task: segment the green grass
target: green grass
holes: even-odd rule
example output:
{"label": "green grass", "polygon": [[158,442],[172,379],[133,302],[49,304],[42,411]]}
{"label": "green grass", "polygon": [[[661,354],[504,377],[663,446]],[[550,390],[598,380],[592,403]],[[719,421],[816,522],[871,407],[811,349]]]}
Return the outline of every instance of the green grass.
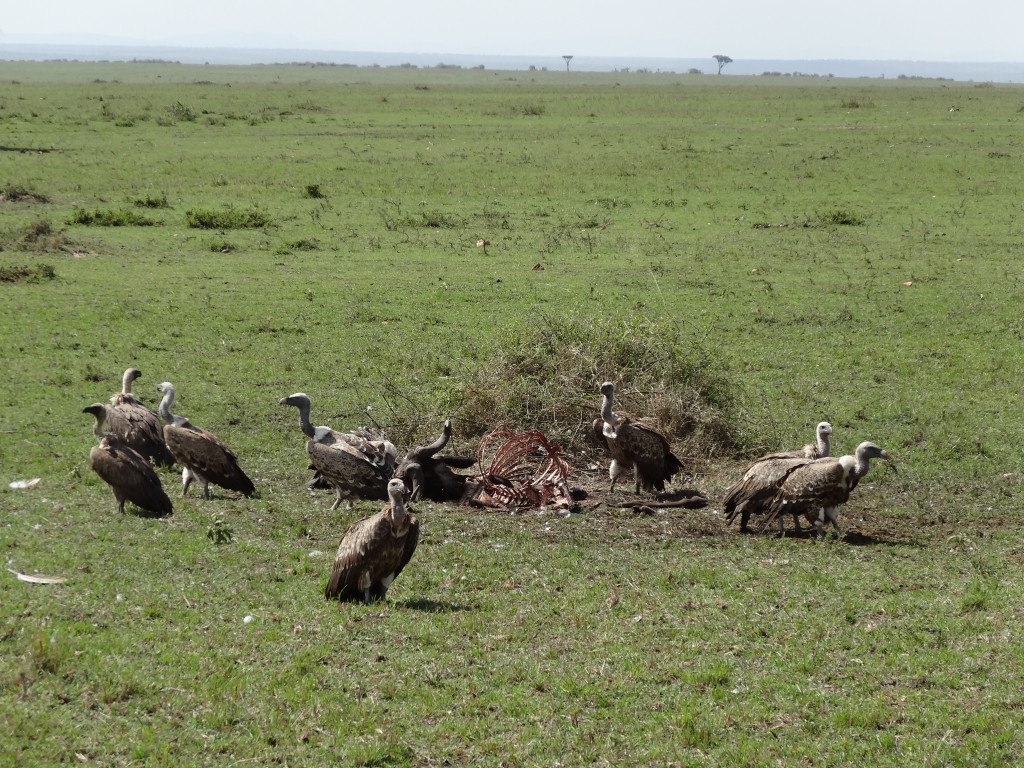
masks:
{"label": "green grass", "polygon": [[[33,585],[0,575],[0,763],[138,765],[693,765],[1013,765],[1021,751],[1021,450],[1021,154],[1022,88],[941,82],[311,67],[214,67],[6,62],[0,96],[4,145],[39,151],[0,152],[0,334],[8,374],[0,377],[0,547],[9,569],[67,577],[65,585]],[[340,531],[376,503],[330,513],[331,493],[308,495],[303,439],[280,397],[302,390],[313,396],[313,421],[344,429],[379,422],[403,448],[435,435],[445,415],[455,420],[454,451],[470,452],[495,419],[543,427],[568,447],[576,481],[604,500],[605,469],[584,438],[603,379],[616,379],[629,406],[669,419],[691,472],[678,483],[709,494],[708,509],[642,516],[601,504],[573,517],[497,514],[423,503],[421,547],[383,605],[327,606],[321,594]],[[162,474],[176,511],[167,521],[116,515],[112,494],[87,466],[92,426],[81,407],[110,397],[129,365],[143,370],[135,391],[154,404],[159,381],[175,383],[181,413],[232,445],[260,495],[178,499],[179,477]],[[844,543],[746,536],[724,528],[716,503],[748,455],[808,443],[818,420],[831,420],[840,451],[869,438],[896,454],[899,474],[873,469],[840,517],[855,533]],[[77,211],[116,217],[124,226],[70,224]],[[42,477],[34,489],[12,490],[11,480]]]}

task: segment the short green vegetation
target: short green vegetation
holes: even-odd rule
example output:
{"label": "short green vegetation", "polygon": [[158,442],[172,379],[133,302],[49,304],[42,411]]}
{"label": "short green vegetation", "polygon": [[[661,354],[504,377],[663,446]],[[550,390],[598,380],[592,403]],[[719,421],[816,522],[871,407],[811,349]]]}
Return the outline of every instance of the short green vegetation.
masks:
{"label": "short green vegetation", "polygon": [[[0,90],[0,152],[0,555],[0,764],[404,766],[665,765],[1016,765],[1024,749],[1022,524],[1024,320],[1022,88],[975,83],[303,66],[233,67],[5,62]],[[380,503],[329,512],[333,493],[309,490],[303,434],[279,399],[300,390],[312,395],[314,422],[345,430],[378,423],[403,450],[437,435],[446,415],[454,421],[453,453],[468,453],[499,423],[540,428],[561,445],[587,497],[578,515],[500,513],[422,503],[420,549],[381,605],[327,605],[321,595],[341,531]],[[113,395],[127,366],[143,371],[134,391],[152,406],[161,380],[176,384],[180,413],[230,444],[259,490],[251,500],[214,488],[213,499],[179,498],[180,473],[160,471],[176,510],[166,520],[116,514],[114,496],[88,466],[93,420],[81,408]],[[718,501],[751,455],[806,444],[821,419],[831,421],[838,452],[869,438],[896,455],[898,473],[874,468],[842,512],[846,542],[740,534],[724,527]],[[604,379],[614,380],[628,409],[663,420],[690,471],[675,484],[707,493],[708,507],[637,515],[606,504],[606,463],[586,439]],[[26,583],[14,573],[63,577],[64,583]]]}
{"label": "short green vegetation", "polygon": [[88,211],[83,209],[76,209],[69,218],[67,223],[89,226],[107,226],[111,227],[134,226],[155,226],[158,222],[131,209],[103,210]]}
{"label": "short green vegetation", "polygon": [[190,210],[186,212],[186,220],[190,228],[207,229],[257,229],[265,227],[270,223],[269,218],[264,214],[258,211],[241,211],[230,208],[225,210],[216,211],[210,210]]}

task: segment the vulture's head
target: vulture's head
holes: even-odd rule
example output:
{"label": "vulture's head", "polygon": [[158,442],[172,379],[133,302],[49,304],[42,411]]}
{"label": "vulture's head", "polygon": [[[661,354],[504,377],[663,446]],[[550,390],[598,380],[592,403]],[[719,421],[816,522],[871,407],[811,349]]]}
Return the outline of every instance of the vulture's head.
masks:
{"label": "vulture's head", "polygon": [[816,429],[816,433],[819,438],[823,438],[828,436],[832,434],[833,430],[831,424],[827,422],[823,421],[818,424]]}
{"label": "vulture's head", "polygon": [[101,403],[95,403],[84,408],[82,413],[89,413],[95,416],[96,421],[93,429],[94,435],[102,441],[104,436],[103,427],[106,421],[107,413],[106,406]]}
{"label": "vulture's head", "polygon": [[174,386],[169,382],[164,381],[156,386],[156,390],[161,393],[162,397],[160,408],[161,415],[170,422],[169,417],[165,415],[165,411],[169,414],[175,400],[176,394]]}
{"label": "vulture's head", "polygon": [[609,398],[613,397],[614,391],[614,385],[611,381],[606,381],[600,386],[599,390],[601,394]]}
{"label": "vulture's head", "polygon": [[126,394],[131,393],[132,383],[141,376],[141,372],[135,368],[131,367],[126,369],[123,375],[122,382],[122,391]]}
{"label": "vulture's head", "polygon": [[82,412],[85,413],[89,413],[95,416],[98,424],[102,424],[106,418],[106,408],[104,404],[100,403],[95,403],[84,408]]}
{"label": "vulture's head", "polygon": [[309,408],[311,404],[309,396],[304,393],[300,392],[286,397],[279,400],[279,405],[288,405],[301,408]]}
{"label": "vulture's head", "polygon": [[387,491],[391,505],[392,512],[397,515],[401,515],[405,513],[405,505],[406,487],[404,481],[398,478],[392,478],[387,485]]}
{"label": "vulture's head", "polygon": [[889,467],[894,471],[896,469],[894,461],[890,454],[874,443],[866,440],[857,446],[856,454],[861,460],[878,459],[888,462]]}

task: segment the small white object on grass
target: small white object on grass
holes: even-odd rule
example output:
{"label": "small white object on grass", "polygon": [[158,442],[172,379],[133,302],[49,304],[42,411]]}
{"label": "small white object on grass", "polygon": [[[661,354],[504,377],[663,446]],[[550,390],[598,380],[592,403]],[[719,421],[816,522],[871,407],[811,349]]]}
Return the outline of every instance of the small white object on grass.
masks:
{"label": "small white object on grass", "polygon": [[62,577],[55,577],[39,575],[28,575],[9,568],[7,570],[19,580],[27,583],[46,584],[54,584],[65,583],[66,579]]}

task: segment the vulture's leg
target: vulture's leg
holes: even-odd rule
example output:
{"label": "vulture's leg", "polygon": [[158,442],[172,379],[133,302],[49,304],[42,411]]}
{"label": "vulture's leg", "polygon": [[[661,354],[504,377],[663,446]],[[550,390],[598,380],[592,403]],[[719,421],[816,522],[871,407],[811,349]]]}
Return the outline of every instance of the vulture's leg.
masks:
{"label": "vulture's leg", "polygon": [[194,475],[188,467],[184,467],[182,473],[182,497],[185,497],[186,493],[194,478]]}
{"label": "vulture's leg", "polygon": [[342,493],[340,487],[335,487],[336,494],[336,498],[330,509],[332,511],[336,510],[340,505],[342,501]]}
{"label": "vulture's leg", "polygon": [[620,465],[618,464],[617,460],[613,459],[610,464],[609,469],[609,474],[611,482],[610,484],[609,493],[614,491],[616,481],[621,471]]}
{"label": "vulture's leg", "polygon": [[371,587],[372,585],[369,571],[364,570],[359,577],[356,585],[363,595],[364,604],[369,605],[371,601]]}
{"label": "vulture's leg", "polygon": [[793,514],[794,529],[794,533],[801,533],[802,530],[800,522],[800,514],[795,512]]}
{"label": "vulture's leg", "polygon": [[814,522],[815,530],[815,539],[821,538],[823,540],[827,537],[824,528],[825,510],[822,508]]}
{"label": "vulture's leg", "polygon": [[843,533],[838,523],[838,518],[839,510],[837,506],[823,510],[825,515],[836,531],[837,538],[842,539]]}
{"label": "vulture's leg", "polygon": [[635,483],[635,492],[638,497],[641,491],[641,475],[639,465],[634,462],[633,467]]}

